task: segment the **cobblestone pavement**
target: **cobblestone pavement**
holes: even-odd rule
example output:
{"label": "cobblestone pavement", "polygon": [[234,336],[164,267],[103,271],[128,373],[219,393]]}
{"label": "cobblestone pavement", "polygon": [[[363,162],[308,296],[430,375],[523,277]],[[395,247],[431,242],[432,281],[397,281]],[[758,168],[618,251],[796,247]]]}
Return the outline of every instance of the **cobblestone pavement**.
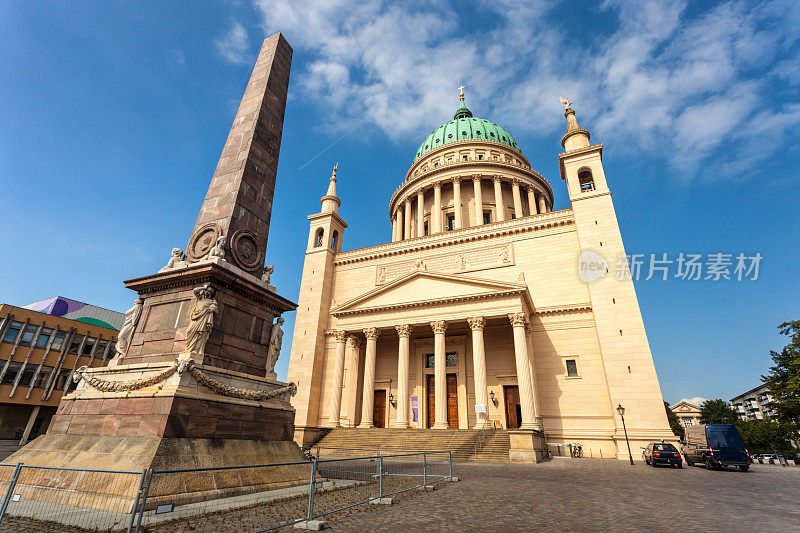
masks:
{"label": "cobblestone pavement", "polygon": [[747,474],[736,470],[708,471],[700,467],[685,467],[681,470],[667,467],[654,468],[637,462],[634,466],[621,461],[592,459],[557,459],[536,465],[484,464],[454,464],[454,474],[462,479],[430,493],[412,493],[397,499],[396,505],[361,507],[359,512],[329,520],[329,528],[336,531],[557,531],[678,531],[682,533],[698,531],[750,532],[757,531],[800,531],[800,466],[753,465]]}

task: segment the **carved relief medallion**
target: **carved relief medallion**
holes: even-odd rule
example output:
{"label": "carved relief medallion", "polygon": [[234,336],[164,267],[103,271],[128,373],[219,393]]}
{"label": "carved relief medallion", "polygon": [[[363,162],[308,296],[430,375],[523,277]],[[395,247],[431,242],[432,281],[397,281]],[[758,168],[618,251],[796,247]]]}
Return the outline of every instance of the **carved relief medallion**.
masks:
{"label": "carved relief medallion", "polygon": [[246,230],[237,230],[233,235],[230,246],[234,259],[238,265],[247,270],[252,270],[259,266],[261,259],[260,248],[255,234]]}
{"label": "carved relief medallion", "polygon": [[209,223],[198,229],[191,237],[185,254],[188,259],[193,262],[199,261],[205,257],[214,245],[221,234],[221,227],[216,223]]}

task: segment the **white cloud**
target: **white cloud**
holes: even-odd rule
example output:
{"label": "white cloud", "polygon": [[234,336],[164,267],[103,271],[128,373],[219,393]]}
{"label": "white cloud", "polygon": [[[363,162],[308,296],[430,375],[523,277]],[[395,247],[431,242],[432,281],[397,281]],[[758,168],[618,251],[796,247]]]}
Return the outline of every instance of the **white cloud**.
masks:
{"label": "white cloud", "polygon": [[227,61],[234,64],[245,64],[250,62],[252,58],[247,55],[248,49],[247,32],[243,25],[236,21],[234,21],[231,27],[221,38],[215,39],[214,44],[221,56]]}
{"label": "white cloud", "polygon": [[[295,48],[303,49],[314,59],[294,74],[302,98],[317,101],[341,123],[375,127],[393,139],[418,140],[455,111],[457,85],[467,84],[468,104],[475,114],[499,122],[513,133],[552,137],[565,127],[558,96],[572,97],[581,124],[594,132],[594,137],[636,153],[642,150],[671,162],[687,178],[707,176],[699,171],[711,160],[727,166],[725,176],[736,175],[737,156],[741,163],[740,172],[771,153],[774,129],[759,136],[742,135],[742,128],[758,128],[754,121],[768,115],[782,115],[786,123],[781,134],[797,125],[791,100],[782,108],[772,97],[775,81],[797,88],[800,80],[794,58],[782,57],[796,49],[800,11],[792,2],[753,4],[740,0],[726,1],[690,17],[686,1],[652,0],[637,1],[607,0],[598,11],[575,14],[567,2],[483,1],[473,5],[446,1],[422,3],[374,0],[360,2],[296,0],[254,0],[267,32],[281,31]],[[739,155],[722,153],[729,142],[737,143]],[[617,24],[593,24],[610,16]]]}

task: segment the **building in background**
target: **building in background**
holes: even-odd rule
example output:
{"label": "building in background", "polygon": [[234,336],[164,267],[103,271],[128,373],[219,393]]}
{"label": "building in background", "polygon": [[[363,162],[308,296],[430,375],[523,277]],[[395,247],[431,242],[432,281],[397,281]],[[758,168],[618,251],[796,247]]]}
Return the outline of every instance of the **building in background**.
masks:
{"label": "building in background", "polygon": [[60,296],[50,298],[24,306],[22,308],[48,314],[117,330],[121,328],[124,321],[124,314],[73,300]]}
{"label": "building in background", "polygon": [[685,427],[687,427],[700,424],[700,416],[701,408],[704,399],[700,398],[703,401],[695,402],[691,402],[695,399],[684,399],[674,405],[670,406],[670,410],[677,415],[681,423]]}
{"label": "building in background", "polygon": [[776,420],[777,414],[770,406],[773,399],[769,390],[768,386],[764,384],[759,386],[731,399],[731,403],[740,418],[744,420]]}
{"label": "building in background", "polygon": [[48,311],[38,311],[4,304],[0,305],[0,457],[4,457],[40,433],[44,433],[66,389],[70,387],[75,369],[85,365],[91,367],[102,366],[115,355],[114,345],[118,331],[112,324],[122,325],[125,315],[59,297],[31,305],[47,309],[45,302],[52,302]]}

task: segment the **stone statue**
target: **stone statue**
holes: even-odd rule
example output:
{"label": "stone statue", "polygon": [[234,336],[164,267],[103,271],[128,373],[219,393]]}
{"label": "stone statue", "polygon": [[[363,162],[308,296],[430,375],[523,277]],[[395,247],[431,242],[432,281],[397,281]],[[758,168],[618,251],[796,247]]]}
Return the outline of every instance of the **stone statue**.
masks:
{"label": "stone statue", "polygon": [[267,373],[274,373],[274,368],[280,354],[282,342],[283,333],[281,326],[285,321],[283,317],[279,317],[273,327],[270,336],[268,353],[266,365]]}
{"label": "stone statue", "polygon": [[210,249],[205,259],[210,259],[217,258],[221,260],[225,260],[225,252],[224,248],[226,241],[226,236],[220,236],[217,240],[215,245]]}
{"label": "stone statue", "polygon": [[560,97],[560,101],[564,106],[565,104],[565,110],[567,110],[571,109],[571,105],[572,103],[568,98]]}
{"label": "stone statue", "polygon": [[274,265],[268,265],[263,269],[263,273],[261,278],[268,286],[270,283],[271,274],[274,272]]}
{"label": "stone statue", "polygon": [[176,248],[172,248],[171,256],[166,266],[165,266],[158,271],[161,272],[184,267],[188,266],[188,263],[182,260],[183,254],[183,250]]}
{"label": "stone statue", "polygon": [[143,309],[143,298],[137,298],[131,308],[126,312],[124,321],[119,333],[115,347],[118,357],[122,358],[127,354],[133,334]]}
{"label": "stone statue", "polygon": [[208,284],[193,289],[196,299],[195,304],[191,312],[189,324],[187,330],[187,335],[185,347],[182,353],[204,355],[204,349],[214,324],[215,315],[218,311],[218,304],[215,298],[216,290]]}
{"label": "stone statue", "polygon": [[421,270],[427,270],[427,265],[425,261],[421,259],[416,259],[415,264],[416,269]]}

